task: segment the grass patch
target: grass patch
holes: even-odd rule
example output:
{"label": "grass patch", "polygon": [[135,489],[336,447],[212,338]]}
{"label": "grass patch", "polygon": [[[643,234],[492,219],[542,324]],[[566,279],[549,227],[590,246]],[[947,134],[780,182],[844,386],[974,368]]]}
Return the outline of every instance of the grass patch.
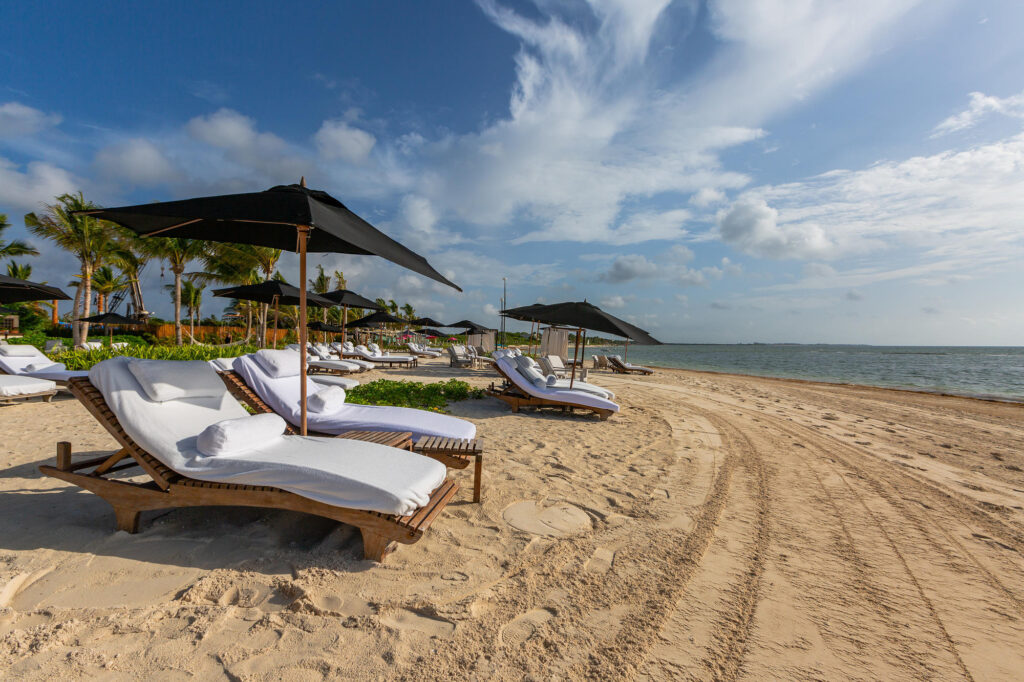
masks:
{"label": "grass patch", "polygon": [[479,399],[484,397],[484,390],[471,387],[468,383],[454,379],[444,382],[426,384],[418,382],[381,379],[354,388],[346,392],[346,402],[356,404],[397,406],[421,409],[437,412],[444,412],[449,403],[470,399]]}
{"label": "grass patch", "polygon": [[257,351],[258,347],[244,345],[221,348],[197,345],[181,346],[128,345],[128,347],[117,349],[105,348],[93,350],[67,350],[50,355],[57,362],[64,363],[68,370],[87,370],[99,362],[122,355],[144,359],[191,361],[199,360],[206,361],[222,357],[233,357]]}

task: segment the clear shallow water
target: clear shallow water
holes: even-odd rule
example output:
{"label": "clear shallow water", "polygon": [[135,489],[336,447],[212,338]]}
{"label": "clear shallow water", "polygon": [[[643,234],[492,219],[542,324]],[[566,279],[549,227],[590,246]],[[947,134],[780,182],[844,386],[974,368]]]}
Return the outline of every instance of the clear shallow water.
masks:
{"label": "clear shallow water", "polygon": [[[668,344],[661,346],[629,346],[628,360],[640,364],[743,374],[889,387],[1018,401],[1024,401],[1024,347],[938,347],[810,345],[697,345]],[[611,352],[621,354],[622,346],[604,347]],[[600,351],[592,345],[588,350],[588,356]]]}

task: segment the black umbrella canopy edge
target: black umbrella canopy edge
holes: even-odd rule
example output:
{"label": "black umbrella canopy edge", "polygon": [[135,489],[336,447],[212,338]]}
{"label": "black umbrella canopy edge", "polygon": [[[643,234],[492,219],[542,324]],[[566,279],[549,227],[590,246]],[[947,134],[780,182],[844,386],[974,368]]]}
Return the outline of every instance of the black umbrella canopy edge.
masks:
{"label": "black umbrella canopy edge", "polygon": [[355,308],[379,310],[384,309],[379,304],[350,290],[344,289],[340,289],[320,295],[334,302],[334,305]]}
{"label": "black umbrella canopy edge", "polygon": [[33,282],[4,275],[0,275],[0,303],[15,303],[45,300],[71,300],[70,296],[58,288],[50,285]]}
{"label": "black umbrella canopy edge", "polygon": [[[213,296],[246,300],[264,303],[273,303],[276,297],[278,303],[284,305],[297,305],[299,301],[299,289],[293,285],[275,280],[268,280],[255,284],[234,286],[213,290]],[[337,304],[331,300],[307,290],[306,295],[307,305],[325,308],[333,307]]]}
{"label": "black umbrella canopy edge", "polygon": [[553,325],[584,329],[621,336],[641,345],[662,345],[644,330],[602,310],[586,301],[549,304],[535,304],[501,311],[500,314],[515,319]]}
{"label": "black umbrella canopy edge", "polygon": [[116,326],[131,326],[146,325],[145,321],[135,318],[131,318],[115,313],[101,313],[90,317],[78,318],[75,321]]}
{"label": "black umbrella canopy edge", "polygon": [[358,328],[386,324],[409,324],[408,320],[396,317],[384,310],[381,310],[354,321],[347,323],[348,328],[354,327]]}

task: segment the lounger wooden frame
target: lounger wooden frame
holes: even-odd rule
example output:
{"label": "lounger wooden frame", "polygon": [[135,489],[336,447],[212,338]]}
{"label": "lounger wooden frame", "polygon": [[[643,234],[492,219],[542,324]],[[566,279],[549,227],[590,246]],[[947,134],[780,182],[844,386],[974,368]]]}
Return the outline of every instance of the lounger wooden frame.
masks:
{"label": "lounger wooden frame", "polygon": [[486,391],[488,395],[495,397],[509,404],[513,412],[518,412],[520,408],[527,407],[537,408],[542,407],[558,407],[571,412],[574,408],[595,413],[601,421],[607,420],[614,412],[613,410],[600,408],[557,400],[539,397],[524,393],[513,381],[499,364],[495,363],[494,368],[504,380],[504,385],[500,388],[493,384]]}
{"label": "lounger wooden frame", "polygon": [[[118,529],[133,533],[138,531],[140,512],[147,510],[195,506],[250,506],[283,509],[317,515],[355,526],[361,531],[366,559],[381,561],[400,544],[416,543],[458,490],[458,483],[447,479],[433,492],[427,504],[406,517],[328,505],[273,487],[217,483],[197,480],[176,473],[143,449],[124,431],[99,390],[83,377],[69,380],[69,389],[114,437],[123,448],[109,455],[72,463],[71,443],[58,442],[56,466],[40,466],[41,473],[75,484],[100,496],[114,508]],[[339,437],[403,446],[411,449],[411,433],[353,432]],[[108,475],[138,466],[153,480],[145,483],[110,479]]]}
{"label": "lounger wooden frame", "polygon": [[14,404],[15,401],[26,400],[37,397],[41,398],[45,402],[51,402],[57,391],[55,388],[50,390],[9,396],[0,396],[0,405],[7,404]]}
{"label": "lounger wooden frame", "polygon": [[628,367],[619,359],[608,355],[607,359],[610,367],[614,372],[624,374],[637,373],[647,375],[654,374],[653,370],[647,368],[637,367]]}
{"label": "lounger wooden frame", "polygon": [[[481,503],[482,493],[483,444],[480,438],[466,439],[447,438],[434,436],[423,438],[417,443],[411,445],[411,434],[407,434],[410,438],[410,447],[413,451],[436,460],[452,469],[463,469],[468,467],[470,463],[474,464],[473,502]],[[273,412],[272,408],[254,391],[245,382],[235,371],[218,373],[229,391],[237,400],[257,413],[268,413]],[[332,437],[332,434],[320,433],[306,429],[308,434]],[[298,433],[297,426],[288,424],[289,433]],[[375,432],[359,432],[369,434]]]}

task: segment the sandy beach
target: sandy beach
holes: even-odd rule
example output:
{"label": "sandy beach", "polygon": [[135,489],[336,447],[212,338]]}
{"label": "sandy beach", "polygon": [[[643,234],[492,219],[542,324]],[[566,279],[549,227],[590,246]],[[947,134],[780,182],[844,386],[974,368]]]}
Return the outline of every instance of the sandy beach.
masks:
{"label": "sandy beach", "polygon": [[[295,680],[346,679],[913,679],[1018,679],[1024,667],[1024,406],[878,389],[661,369],[649,378],[593,372],[590,379],[615,391],[623,410],[609,420],[550,412],[515,414],[494,398],[452,404],[451,413],[474,421],[486,446],[483,503],[472,504],[469,471],[453,472],[464,487],[420,543],[400,547],[383,566],[362,560],[359,533],[322,518],[262,509],[213,508],[144,513],[140,534],[115,533],[113,511],[98,497],[37,473],[38,464],[52,462],[57,440],[70,440],[78,458],[116,450],[114,440],[69,396],[0,408],[0,664],[8,679]],[[497,378],[485,370],[456,370],[434,360],[417,368],[360,375],[434,379],[457,376],[482,387]]]}

